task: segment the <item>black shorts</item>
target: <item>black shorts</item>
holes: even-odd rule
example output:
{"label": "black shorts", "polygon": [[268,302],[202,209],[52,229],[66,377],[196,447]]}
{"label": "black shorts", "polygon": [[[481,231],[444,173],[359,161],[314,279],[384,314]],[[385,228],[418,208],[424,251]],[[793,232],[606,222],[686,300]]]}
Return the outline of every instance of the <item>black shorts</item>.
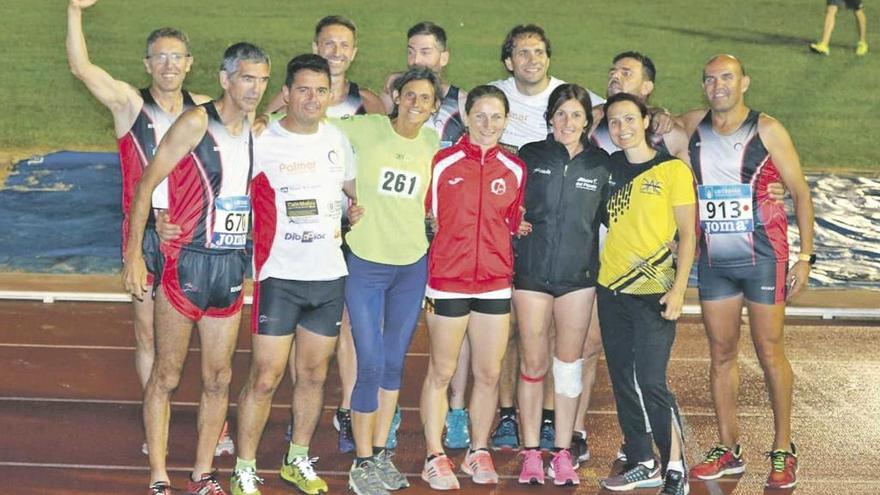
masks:
{"label": "black shorts", "polygon": [[701,261],[698,266],[699,298],[702,301],[718,300],[741,295],[747,300],[755,303],[772,305],[784,302],[787,292],[786,282],[787,278],[787,262],[771,262],[744,267],[726,268],[711,267]]}
{"label": "black shorts", "polygon": [[537,279],[525,276],[519,276],[515,275],[513,282],[515,290],[524,290],[545,293],[557,298],[572,292],[583,289],[595,286],[576,286],[547,283],[541,281]]}
{"label": "black shorts", "polygon": [[233,316],[240,311],[243,300],[243,286],[244,276],[249,260],[244,250],[215,250],[184,248],[172,254],[165,253],[160,283],[164,294],[171,304],[179,313],[192,320],[196,321],[205,316],[221,318]]}
{"label": "black shorts", "polygon": [[863,9],[862,0],[827,0],[827,5],[834,5],[840,8],[847,7],[845,8],[855,11]]}
{"label": "black shorts", "polygon": [[302,281],[270,278],[254,283],[254,304],[252,310],[252,333],[260,335],[279,336],[292,335],[298,325],[314,333],[328,337],[335,337],[339,335],[344,304],[345,277],[329,281]]}
{"label": "black shorts", "polygon": [[511,310],[510,298],[492,299],[464,298],[442,299],[425,297],[425,307],[427,312],[446,317],[459,317],[467,315],[472,311],[485,314],[498,315],[509,314]]}
{"label": "black shorts", "polygon": [[155,229],[148,226],[145,230],[142,245],[142,254],[148,274],[148,284],[153,285],[158,274],[161,274],[163,263],[163,256],[160,250],[160,239]]}

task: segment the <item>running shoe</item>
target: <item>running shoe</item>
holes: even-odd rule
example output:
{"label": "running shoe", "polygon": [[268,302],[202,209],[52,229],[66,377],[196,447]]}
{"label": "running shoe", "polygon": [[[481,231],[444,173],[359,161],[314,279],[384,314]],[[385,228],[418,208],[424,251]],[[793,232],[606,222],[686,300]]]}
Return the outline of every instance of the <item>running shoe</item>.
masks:
{"label": "running shoe", "polygon": [[326,493],[328,490],[328,484],[315,473],[314,466],[318,459],[317,457],[311,458],[305,456],[297,457],[288,462],[287,454],[282,456],[282,464],[280,470],[280,477],[285,481],[292,485],[302,492],[308,495],[316,495],[320,493]]}
{"label": "running shoe", "polygon": [[349,474],[348,487],[357,495],[391,495],[384,487],[378,475],[376,465],[373,460],[366,460],[359,465],[353,464]]}
{"label": "running shoe", "polygon": [[554,485],[559,486],[572,486],[579,485],[579,478],[574,468],[576,462],[573,458],[572,454],[569,449],[564,449],[552,453],[550,463],[547,469],[547,475],[554,480]]}
{"label": "running shoe", "polygon": [[550,451],[555,445],[555,426],[553,422],[548,420],[542,421],[540,432],[540,441],[539,446],[541,450]]}
{"label": "running shoe", "polygon": [[615,462],[620,462],[624,464],[627,464],[627,456],[624,450],[624,446],[625,445],[621,444],[616,454],[614,463]]}
{"label": "running shoe", "polygon": [[702,480],[713,480],[724,476],[743,473],[745,469],[744,462],[741,455],[741,448],[739,444],[732,450],[723,445],[719,444],[712,448],[706,455],[704,460],[690,469],[690,475]]}
{"label": "running shoe", "polygon": [[235,449],[233,440],[230,435],[229,432],[228,422],[224,422],[223,428],[214,452],[214,456],[232,455],[235,453]]}
{"label": "running shoe", "polygon": [[792,442],[789,451],[778,449],[764,454],[771,460],[771,470],[765,484],[766,487],[775,489],[790,488],[795,486],[797,482],[796,476],[798,468],[798,461],[796,447]]}
{"label": "running shoe", "polygon": [[577,468],[581,462],[585,462],[590,459],[591,453],[587,442],[586,433],[584,432],[574,431],[572,437],[570,449],[572,456],[573,467]]}
{"label": "running shoe", "polygon": [[149,489],[148,495],[172,495],[172,489],[169,483],[165,481],[158,481],[149,486],[148,491]]}
{"label": "running shoe", "polygon": [[491,446],[493,450],[518,450],[520,445],[519,441],[518,422],[516,416],[502,416],[491,437]]}
{"label": "running shoe", "polygon": [[429,460],[426,459],[421,476],[422,480],[429,484],[430,487],[435,490],[456,490],[460,488],[459,482],[453,471],[454,466],[451,460],[444,454],[440,454]]}
{"label": "running shoe", "polygon": [[390,427],[386,441],[386,449],[395,449],[397,446],[397,433],[400,426],[402,420],[401,415],[399,404],[395,411]]}
{"label": "running shoe", "polygon": [[378,475],[385,489],[392,491],[409,487],[410,485],[407,479],[398,469],[395,465],[392,460],[395,452],[385,449],[374,457]]}
{"label": "running shoe", "polygon": [[255,469],[251,468],[244,468],[233,472],[230,482],[231,495],[260,495],[259,484],[263,484],[264,480],[257,476]]}
{"label": "running shoe", "polygon": [[868,46],[866,42],[860,42],[862,41],[858,42],[855,50],[855,54],[858,56],[863,56],[867,54],[868,50]]}
{"label": "running shoe", "polygon": [[220,484],[216,479],[212,473],[204,473],[198,481],[194,481],[190,478],[188,481],[187,492],[190,495],[227,495]]}
{"label": "running shoe", "polygon": [[466,409],[450,409],[446,417],[446,431],[444,437],[444,447],[451,449],[462,449],[470,447],[469,422],[469,417]]}
{"label": "running shoe", "polygon": [[519,475],[518,482],[522,484],[538,484],[543,485],[545,480],[544,476],[543,455],[540,449],[525,449],[520,452],[522,459],[521,471]]}
{"label": "running shoe", "polygon": [[462,471],[471,476],[472,481],[477,484],[499,484],[499,478],[494,466],[494,463],[488,450],[482,449],[475,451],[469,449],[461,465]]}
{"label": "running shoe", "polygon": [[659,464],[655,462],[654,468],[649,468],[639,463],[632,465],[627,465],[621,473],[617,475],[602,479],[599,484],[604,488],[611,491],[628,491],[640,488],[651,488],[663,485],[663,479],[660,474]]}
{"label": "running shoe", "polygon": [[817,54],[824,55],[830,55],[830,50],[828,44],[823,43],[819,42],[811,43],[809,47],[811,51]]}
{"label": "running shoe", "polygon": [[337,442],[337,446],[340,453],[349,453],[355,450],[355,446],[353,436],[351,414],[349,410],[344,411],[338,408],[333,418],[333,427],[338,431]]}
{"label": "running shoe", "polygon": [[658,495],[688,495],[689,491],[689,485],[687,477],[680,472],[675,470],[667,470],[664,484]]}

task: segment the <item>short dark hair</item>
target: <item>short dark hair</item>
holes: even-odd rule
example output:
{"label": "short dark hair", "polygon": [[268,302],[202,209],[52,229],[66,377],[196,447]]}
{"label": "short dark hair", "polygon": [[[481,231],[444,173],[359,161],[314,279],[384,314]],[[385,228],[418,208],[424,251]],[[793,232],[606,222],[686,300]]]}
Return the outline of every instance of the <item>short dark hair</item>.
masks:
{"label": "short dark hair", "polygon": [[184,43],[186,47],[187,54],[190,54],[190,44],[188,36],[183,32],[175,28],[169,27],[162,27],[151,32],[146,39],[145,56],[150,56],[150,49],[153,43],[162,38],[171,38],[176,39]]}
{"label": "short dark hair", "polygon": [[581,86],[576,84],[566,83],[555,88],[549,97],[547,109],[545,113],[545,121],[550,128],[553,116],[560,106],[571,100],[576,100],[583,106],[587,120],[586,125],[586,129],[581,138],[583,140],[588,140],[588,130],[592,127],[593,121],[591,99],[587,90]]}
{"label": "short dark hair", "polygon": [[429,35],[434,37],[441,51],[446,51],[447,45],[447,36],[445,30],[440,26],[430,21],[422,21],[412,26],[407,32],[407,39],[417,35]]}
{"label": "short dark hair", "polygon": [[501,54],[501,61],[503,62],[512,57],[514,43],[517,38],[525,36],[535,36],[544,42],[546,51],[548,58],[551,57],[551,44],[544,31],[540,26],[533,24],[522,24],[514,27],[508,32],[502,45]]}
{"label": "short dark hair", "polygon": [[260,48],[248,42],[239,42],[230,46],[225,50],[223,60],[220,66],[220,70],[225,72],[230,76],[239,70],[241,61],[248,61],[256,63],[264,63],[270,66],[270,59],[267,53]]}
{"label": "short dark hair", "polygon": [[330,77],[330,72],[329,65],[326,59],[318,55],[312,54],[301,54],[293,58],[288,62],[286,71],[285,86],[289,88],[291,87],[297,73],[303,70],[308,70],[326,75],[329,84]]}
{"label": "short dark hair", "polygon": [[468,94],[465,105],[465,113],[468,114],[477,100],[483,97],[494,97],[502,102],[505,110],[505,115],[509,114],[510,108],[509,102],[503,91],[497,87],[492,85],[479,85],[471,90]]}
{"label": "short dark hair", "polygon": [[603,107],[604,113],[607,120],[608,111],[613,105],[622,101],[628,101],[634,103],[638,108],[643,118],[648,116],[648,109],[646,103],[642,99],[635,95],[621,92],[614,95],[608,98]]}
{"label": "short dark hair", "polygon": [[619,60],[627,58],[633,59],[639,62],[642,66],[642,70],[644,78],[652,82],[655,82],[656,73],[656,69],[652,60],[647,56],[639,52],[633,51],[626,51],[615,56],[612,62],[613,64],[618,62]]}
{"label": "short dark hair", "polygon": [[356,41],[357,39],[357,28],[353,21],[344,16],[338,15],[328,15],[319,20],[315,27],[314,36],[314,41],[317,41],[320,34],[323,29],[328,26],[337,25],[344,27],[351,31]]}
{"label": "short dark hair", "polygon": [[[413,81],[423,80],[427,81],[432,85],[434,92],[434,97],[435,103],[440,98],[441,88],[439,77],[431,70],[425,67],[419,66],[409,69],[394,81],[393,87],[393,91],[400,93],[405,85]],[[396,102],[389,116],[391,119],[398,117],[398,106]]]}

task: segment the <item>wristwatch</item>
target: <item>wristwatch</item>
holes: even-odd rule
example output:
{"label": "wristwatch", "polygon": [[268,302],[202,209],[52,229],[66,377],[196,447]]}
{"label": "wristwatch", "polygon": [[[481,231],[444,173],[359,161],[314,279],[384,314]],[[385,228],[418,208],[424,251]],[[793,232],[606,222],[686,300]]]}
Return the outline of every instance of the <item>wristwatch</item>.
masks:
{"label": "wristwatch", "polygon": [[800,253],[799,255],[798,253],[798,260],[807,262],[811,266],[815,265],[817,258],[815,253],[811,254]]}

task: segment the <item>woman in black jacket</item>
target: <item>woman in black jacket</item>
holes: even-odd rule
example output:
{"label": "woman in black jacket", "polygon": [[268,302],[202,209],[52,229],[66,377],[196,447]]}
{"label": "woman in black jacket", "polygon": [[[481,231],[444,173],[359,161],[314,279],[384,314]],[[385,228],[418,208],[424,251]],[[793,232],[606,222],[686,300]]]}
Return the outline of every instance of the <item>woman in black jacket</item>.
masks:
{"label": "woman in black jacket", "polygon": [[544,141],[530,143],[521,148],[519,155],[529,168],[525,196],[525,221],[531,224],[531,233],[517,241],[513,301],[519,328],[521,371],[518,392],[523,438],[523,464],[519,479],[520,483],[544,483],[543,460],[539,447],[543,382],[551,363],[551,324],[555,324],[555,354],[552,359],[555,391],[555,443],[548,472],[556,485],[579,484],[570,448],[576,411],[582,390],[583,349],[594,301],[598,262],[600,213],[609,174],[607,153],[589,142],[587,134],[592,124],[591,102],[587,91],[579,85],[563,84],[551,93],[545,118],[552,132]]}

